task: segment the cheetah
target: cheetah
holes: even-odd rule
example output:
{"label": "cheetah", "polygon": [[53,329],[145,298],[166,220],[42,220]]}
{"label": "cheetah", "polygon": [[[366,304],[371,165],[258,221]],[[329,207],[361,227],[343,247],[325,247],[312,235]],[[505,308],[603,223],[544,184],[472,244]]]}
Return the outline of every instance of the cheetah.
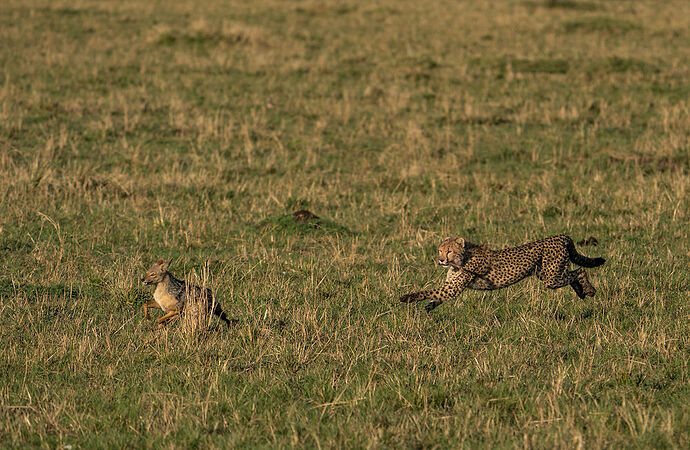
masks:
{"label": "cheetah", "polygon": [[[512,285],[534,274],[551,289],[556,289],[570,285],[581,300],[588,296],[594,296],[596,292],[588,279],[584,268],[593,268],[606,263],[604,258],[589,258],[578,253],[571,238],[566,235],[557,235],[516,247],[500,250],[490,250],[484,245],[474,244],[461,238],[448,238],[440,245],[438,265],[449,268],[444,285],[437,289],[404,294],[399,301],[406,303],[421,301],[427,299],[431,301],[424,307],[428,313],[446,301],[454,298],[467,288],[475,290],[496,290]],[[581,267],[573,271],[568,270],[571,261]]]}

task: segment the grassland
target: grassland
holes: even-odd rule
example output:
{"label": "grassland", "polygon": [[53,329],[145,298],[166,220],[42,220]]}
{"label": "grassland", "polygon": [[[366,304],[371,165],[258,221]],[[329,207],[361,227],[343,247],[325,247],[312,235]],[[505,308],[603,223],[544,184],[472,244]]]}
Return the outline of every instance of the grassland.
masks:
{"label": "grassland", "polygon": [[[0,447],[88,448],[339,447],[445,448],[450,447],[690,447],[689,173],[690,169],[690,3],[625,1],[374,1],[143,2],[3,0],[0,8]],[[580,302],[570,290],[551,291],[531,280],[495,293],[470,292],[426,315],[421,307],[398,304],[400,294],[439,283],[444,273],[432,264],[436,244],[450,234],[498,248],[557,233],[569,233],[576,241],[594,236],[600,245],[579,247],[588,256],[606,256],[607,265],[589,272],[599,296]],[[190,333],[177,325],[152,333],[141,309],[152,293],[137,283],[147,265],[160,256],[174,258],[172,270],[178,277],[204,278],[239,325],[226,331],[216,321],[208,332]],[[293,223],[288,214],[304,207],[323,218],[322,226]]]}

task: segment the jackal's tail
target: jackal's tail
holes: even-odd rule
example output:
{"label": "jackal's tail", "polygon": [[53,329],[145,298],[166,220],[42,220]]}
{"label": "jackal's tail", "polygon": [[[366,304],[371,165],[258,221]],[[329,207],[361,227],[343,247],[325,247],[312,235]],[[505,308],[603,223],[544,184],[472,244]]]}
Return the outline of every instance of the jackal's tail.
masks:
{"label": "jackal's tail", "polygon": [[215,315],[221,320],[229,327],[237,323],[237,319],[229,319],[227,315],[225,313],[221,308],[219,304],[216,304],[213,313]]}
{"label": "jackal's tail", "polygon": [[606,260],[600,257],[594,258],[590,258],[583,255],[578,252],[575,247],[572,239],[568,238],[567,239],[566,247],[569,255],[570,260],[577,265],[587,268],[591,268],[600,266],[604,264]]}

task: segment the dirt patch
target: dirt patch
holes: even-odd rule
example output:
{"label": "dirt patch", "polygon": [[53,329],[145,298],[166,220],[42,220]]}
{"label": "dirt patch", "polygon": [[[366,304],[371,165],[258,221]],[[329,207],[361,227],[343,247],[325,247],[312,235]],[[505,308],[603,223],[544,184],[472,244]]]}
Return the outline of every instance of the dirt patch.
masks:
{"label": "dirt patch", "polygon": [[299,223],[304,223],[312,221],[315,221],[316,223],[320,222],[320,218],[316,215],[309,211],[304,209],[293,212],[293,216],[295,221]]}

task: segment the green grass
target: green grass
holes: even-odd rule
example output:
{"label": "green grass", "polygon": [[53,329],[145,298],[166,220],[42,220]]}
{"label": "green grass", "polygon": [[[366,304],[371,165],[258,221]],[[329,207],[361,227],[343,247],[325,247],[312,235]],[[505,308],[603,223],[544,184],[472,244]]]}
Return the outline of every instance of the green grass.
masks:
{"label": "green grass", "polygon": [[[516,447],[687,447],[690,443],[690,316],[688,310],[688,246],[690,11],[687,2],[512,1],[486,2],[337,1],[163,2],[81,0],[69,3],[11,0],[0,3],[0,422],[0,446],[9,448],[198,447],[380,447],[399,448]],[[427,315],[420,305],[400,305],[400,294],[440,284],[444,274],[434,263],[436,245],[452,234],[499,248],[565,232],[577,241],[596,236],[599,246],[579,246],[583,254],[607,257],[607,264],[588,273],[599,294],[582,302],[570,290],[547,290],[534,279],[495,292],[468,291]],[[192,279],[206,279],[237,326],[226,331],[217,320],[207,332],[189,333],[177,324],[154,333],[141,308],[152,294],[137,281],[157,257],[173,258],[172,273]],[[291,215],[306,208],[321,218],[297,224]]]}
{"label": "green grass", "polygon": [[571,33],[573,32],[586,33],[597,33],[617,35],[624,34],[634,31],[640,31],[643,27],[629,20],[622,19],[605,16],[604,17],[594,16],[581,19],[570,20],[564,23],[564,31]]}

